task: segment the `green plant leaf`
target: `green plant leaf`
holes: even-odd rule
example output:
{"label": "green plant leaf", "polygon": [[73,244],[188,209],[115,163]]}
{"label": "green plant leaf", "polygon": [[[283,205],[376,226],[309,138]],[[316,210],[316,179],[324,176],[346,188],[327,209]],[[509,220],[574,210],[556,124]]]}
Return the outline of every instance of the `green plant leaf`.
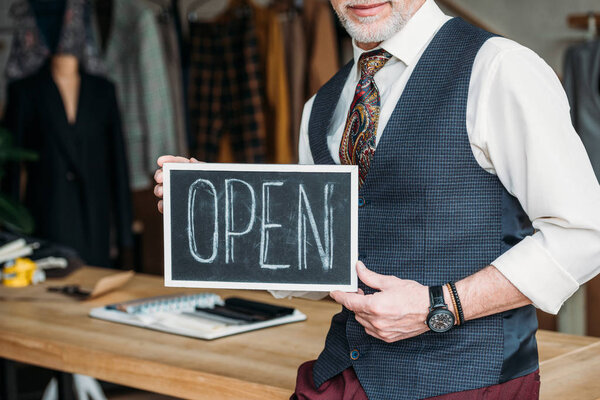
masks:
{"label": "green plant leaf", "polygon": [[0,162],[17,161],[34,161],[38,159],[37,154],[33,151],[16,147],[12,147],[12,148],[0,150]]}
{"label": "green plant leaf", "polygon": [[35,152],[13,145],[13,135],[9,131],[4,128],[0,128],[0,169],[2,168],[2,164],[9,161],[33,161],[37,160],[37,155]]}
{"label": "green plant leaf", "polygon": [[[24,206],[1,194],[0,195],[0,224],[10,230],[31,235],[34,229],[34,222],[32,216]],[[38,155],[33,151],[19,147],[13,145],[13,136],[9,131],[4,128],[0,127],[0,179],[6,174],[5,165],[7,162],[30,161],[34,161],[38,159]]]}
{"label": "green plant leaf", "polygon": [[32,216],[24,206],[1,194],[0,195],[0,224],[10,230],[26,234],[30,234],[33,233],[34,227],[34,222]]}

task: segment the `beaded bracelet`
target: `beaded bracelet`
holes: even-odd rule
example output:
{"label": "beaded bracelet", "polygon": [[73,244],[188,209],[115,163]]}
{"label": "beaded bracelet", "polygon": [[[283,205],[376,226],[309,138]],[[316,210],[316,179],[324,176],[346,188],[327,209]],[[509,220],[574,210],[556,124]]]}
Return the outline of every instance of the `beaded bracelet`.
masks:
{"label": "beaded bracelet", "polygon": [[456,317],[456,321],[457,325],[460,325],[460,319],[458,315],[458,311],[455,299],[449,282],[448,284],[447,282],[446,286],[450,295],[451,301],[453,306],[454,314]]}
{"label": "beaded bracelet", "polygon": [[450,285],[452,295],[456,303],[456,307],[458,311],[458,315],[461,326],[465,321],[464,316],[461,304],[455,284],[453,282],[449,282],[449,287]]}

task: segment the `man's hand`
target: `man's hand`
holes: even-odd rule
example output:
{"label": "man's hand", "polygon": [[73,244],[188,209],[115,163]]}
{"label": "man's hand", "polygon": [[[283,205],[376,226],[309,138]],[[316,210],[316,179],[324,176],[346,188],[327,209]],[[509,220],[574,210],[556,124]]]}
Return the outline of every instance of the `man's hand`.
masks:
{"label": "man's hand", "polygon": [[195,162],[200,162],[194,158],[189,159],[184,157],[176,156],[166,155],[158,158],[157,163],[159,167],[156,171],[154,175],[154,179],[157,183],[154,189],[154,195],[159,198],[158,205],[158,209],[162,214],[163,210],[163,203],[162,199],[163,195],[163,182],[162,167],[164,163],[186,163]]}
{"label": "man's hand", "polygon": [[[367,269],[362,262],[357,262],[358,277],[368,286],[379,291],[371,295],[365,295],[359,288],[359,293],[345,293],[338,291],[329,294],[333,299],[355,313],[356,320],[365,327],[367,333],[386,342],[392,342],[416,336],[430,329],[424,324],[429,310],[429,289],[415,281],[399,279],[393,276],[381,275]],[[524,295],[494,266],[490,265],[475,273],[457,282],[456,286],[462,306],[465,321],[498,313],[531,304],[530,300]],[[454,314],[450,295],[447,288],[443,286],[444,298],[449,310]]]}
{"label": "man's hand", "polygon": [[359,279],[368,286],[380,291],[367,296],[360,288],[358,293],[347,293],[336,291],[329,294],[333,299],[355,313],[356,320],[365,327],[366,332],[370,335],[389,343],[419,335],[429,329],[424,323],[428,314],[428,310],[430,305],[428,288],[415,281],[400,279],[394,276],[381,275],[369,270],[359,261],[356,266]]}

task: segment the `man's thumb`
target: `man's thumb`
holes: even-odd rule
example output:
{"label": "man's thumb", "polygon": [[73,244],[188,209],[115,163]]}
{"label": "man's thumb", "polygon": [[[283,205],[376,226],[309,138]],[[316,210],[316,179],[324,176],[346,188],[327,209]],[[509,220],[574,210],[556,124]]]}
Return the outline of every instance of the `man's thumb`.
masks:
{"label": "man's thumb", "polygon": [[370,270],[359,260],[357,263],[357,270],[358,278],[366,285],[374,289],[381,290],[385,288],[389,276],[379,274]]}

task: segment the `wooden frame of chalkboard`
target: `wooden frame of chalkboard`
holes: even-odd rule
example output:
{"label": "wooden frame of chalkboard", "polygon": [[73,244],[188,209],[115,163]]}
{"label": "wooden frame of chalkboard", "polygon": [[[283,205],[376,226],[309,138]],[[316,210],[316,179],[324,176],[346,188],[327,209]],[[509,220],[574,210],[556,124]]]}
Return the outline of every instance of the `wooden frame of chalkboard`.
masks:
{"label": "wooden frame of chalkboard", "polygon": [[163,165],[163,206],[164,222],[165,286],[180,287],[315,291],[331,291],[336,290],[355,292],[357,288],[356,263],[358,259],[358,170],[356,166],[324,165],[287,165],[204,163],[168,163]]}

